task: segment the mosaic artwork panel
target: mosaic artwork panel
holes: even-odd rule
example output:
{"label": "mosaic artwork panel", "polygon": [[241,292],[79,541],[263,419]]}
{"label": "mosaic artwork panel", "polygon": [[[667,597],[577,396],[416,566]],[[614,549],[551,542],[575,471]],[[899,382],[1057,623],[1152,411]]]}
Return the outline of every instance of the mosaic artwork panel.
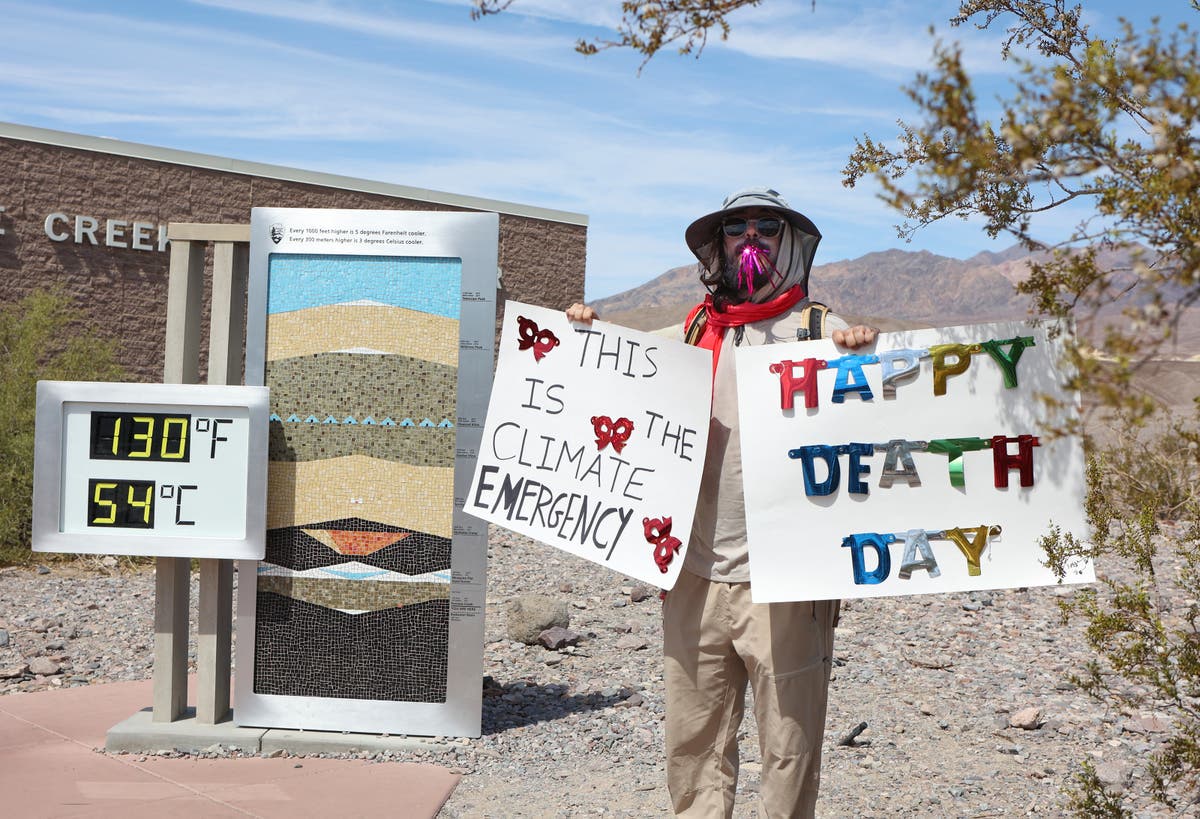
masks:
{"label": "mosaic artwork panel", "polygon": [[317,568],[299,571],[266,563],[260,563],[258,569],[259,577],[278,577],[323,580],[367,580],[374,582],[409,584],[416,583],[450,584],[451,580],[451,572],[432,572],[420,575],[409,575],[388,571],[357,562],[351,562],[323,568]]}
{"label": "mosaic artwork panel", "polygon": [[267,520],[268,531],[302,525],[312,521],[353,515],[447,538],[452,537],[453,487],[454,470],[399,464],[363,456],[348,456],[309,462],[272,462],[268,464],[268,484],[271,488],[268,499]]}
{"label": "mosaic artwork panel", "polygon": [[267,315],[337,304],[390,305],[459,320],[461,305],[461,260],[455,258],[327,255],[323,254],[289,254],[270,256]]}
{"label": "mosaic artwork panel", "polygon": [[[458,365],[458,321],[441,316],[388,306],[362,305],[333,305],[271,315],[267,322],[267,354],[270,361],[328,352],[358,352],[362,354],[390,354],[422,359],[452,367]],[[321,328],[319,333],[311,333],[312,328]]]}
{"label": "mosaic artwork panel", "polygon": [[271,405],[267,561],[258,565],[254,684],[255,693],[417,702],[445,702],[447,669],[461,267],[458,259],[299,255],[276,255],[269,260],[266,383],[271,389]]}
{"label": "mosaic artwork panel", "polygon": [[440,600],[353,615],[261,590],[257,592],[256,657],[264,657],[264,662],[255,661],[255,693],[298,696],[419,702],[445,702],[446,692],[449,600]]}
{"label": "mosaic artwork panel", "polygon": [[428,601],[449,599],[449,583],[411,582],[382,582],[366,580],[345,580],[279,576],[259,572],[258,581],[258,593],[271,593],[347,613],[360,613],[407,606]]}
{"label": "mosaic artwork panel", "polygon": [[271,390],[270,404],[272,413],[285,420],[294,415],[302,421],[310,417],[339,423],[348,416],[360,421],[368,416],[379,422],[388,417],[399,425],[406,419],[417,424],[427,421],[437,424],[455,419],[457,388],[457,368],[405,356],[322,353],[267,363],[266,378]]}
{"label": "mosaic artwork panel", "polygon": [[383,525],[357,519],[350,519],[290,528],[268,530],[265,562],[299,571],[336,565],[347,562],[348,558],[334,551],[312,534],[319,529],[351,529],[357,526],[370,527],[363,531],[388,531],[409,533],[406,538],[390,546],[370,554],[354,556],[353,561],[379,569],[410,575],[417,575],[439,571],[449,571],[451,564],[451,539],[396,527],[382,528]]}
{"label": "mosaic artwork panel", "polygon": [[455,427],[447,420],[445,426],[402,426],[398,424],[382,425],[367,415],[367,423],[355,418],[355,423],[348,423],[344,417],[340,423],[310,421],[272,420],[269,426],[269,460],[281,462],[308,461],[367,454],[378,459],[427,467],[450,468],[454,466]]}

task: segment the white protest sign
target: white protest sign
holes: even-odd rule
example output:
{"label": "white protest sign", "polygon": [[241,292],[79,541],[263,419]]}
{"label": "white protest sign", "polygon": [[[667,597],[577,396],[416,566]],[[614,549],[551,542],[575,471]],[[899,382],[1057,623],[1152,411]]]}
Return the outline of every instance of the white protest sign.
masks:
{"label": "white protest sign", "polygon": [[468,513],[662,588],[671,588],[680,570],[691,526],[706,448],[711,396],[711,353],[670,339],[597,321],[590,325],[569,323],[564,312],[509,301],[506,305],[496,373],[475,474],[463,509]]}
{"label": "white protest sign", "polygon": [[[1064,376],[1057,370],[1062,346],[1041,327],[1013,322],[881,334],[873,347],[847,352],[828,340],[739,348],[736,358],[752,589],[756,602],[870,597],[1056,584],[1038,541],[1052,526],[1086,539],[1084,459],[1079,440],[1041,434],[1047,411],[1039,397],[1049,395],[1064,403],[1063,413],[1077,413],[1078,396],[1063,389]],[[1075,565],[1065,582],[1094,581],[1092,565]]]}

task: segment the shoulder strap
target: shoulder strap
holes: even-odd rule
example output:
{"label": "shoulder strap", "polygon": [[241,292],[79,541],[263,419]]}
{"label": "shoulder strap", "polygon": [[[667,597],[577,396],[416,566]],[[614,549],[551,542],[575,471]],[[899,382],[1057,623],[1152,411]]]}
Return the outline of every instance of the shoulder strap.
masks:
{"label": "shoulder strap", "polygon": [[825,337],[825,320],[830,308],[819,302],[810,302],[801,310],[801,323],[802,327],[797,330],[797,340],[813,340]]}
{"label": "shoulder strap", "polygon": [[694,346],[698,344],[705,330],[707,314],[702,304],[697,306],[685,320],[684,325],[684,339],[685,343]]}

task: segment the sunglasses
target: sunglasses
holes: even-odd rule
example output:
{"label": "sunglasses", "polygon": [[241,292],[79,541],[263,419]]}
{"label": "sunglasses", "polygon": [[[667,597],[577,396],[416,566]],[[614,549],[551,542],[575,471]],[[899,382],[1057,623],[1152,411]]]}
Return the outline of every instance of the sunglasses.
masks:
{"label": "sunglasses", "polygon": [[758,234],[766,238],[772,238],[779,234],[785,222],[780,217],[768,216],[754,219],[738,218],[732,218],[725,220],[722,224],[724,235],[730,237],[740,237],[745,233],[750,223],[754,224]]}

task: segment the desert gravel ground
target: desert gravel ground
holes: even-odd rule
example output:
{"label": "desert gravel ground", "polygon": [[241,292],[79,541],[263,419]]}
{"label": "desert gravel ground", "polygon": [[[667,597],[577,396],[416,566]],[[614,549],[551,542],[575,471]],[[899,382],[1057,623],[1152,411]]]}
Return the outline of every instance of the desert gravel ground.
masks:
{"label": "desert gravel ground", "polygon": [[[1104,780],[1126,793],[1127,807],[1143,816],[1200,816],[1197,806],[1156,807],[1143,796],[1146,755],[1169,735],[1166,713],[1110,711],[1075,688],[1067,679],[1088,659],[1079,624],[1062,625],[1057,602],[1075,593],[1073,586],[858,601],[846,603],[838,632],[818,815],[826,817],[1064,815],[1064,791],[1084,758],[1092,761]],[[663,694],[659,597],[631,580],[503,530],[491,530],[484,673],[484,735],[448,752],[378,756],[379,762],[419,759],[459,770],[465,775],[441,814],[445,817],[653,816],[670,814],[663,762]],[[106,559],[0,570],[0,691],[2,695],[151,676],[153,572]],[[579,644],[556,651],[511,641],[506,632],[508,601],[527,593],[547,594],[567,602]],[[736,816],[755,817],[760,768],[754,719],[749,713],[741,737],[742,767]],[[868,725],[849,746],[837,744],[862,722]]]}

